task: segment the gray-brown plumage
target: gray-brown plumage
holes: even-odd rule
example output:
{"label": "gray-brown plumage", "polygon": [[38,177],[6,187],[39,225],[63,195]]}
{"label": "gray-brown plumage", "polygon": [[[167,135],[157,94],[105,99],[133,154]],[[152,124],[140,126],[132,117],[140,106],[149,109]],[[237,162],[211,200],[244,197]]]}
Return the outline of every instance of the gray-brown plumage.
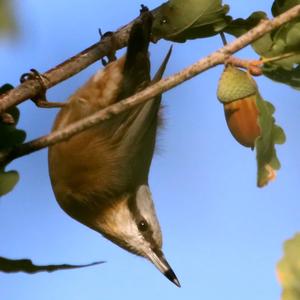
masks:
{"label": "gray-brown plumage", "polygon": [[[162,237],[160,227],[156,215],[148,183],[149,170],[154,150],[159,117],[160,96],[151,100],[83,132],[73,137],[69,140],[50,147],[49,152],[49,170],[54,193],[59,204],[70,216],[100,233],[124,249],[147,258],[174,283],[179,286],[176,276],[164,257],[162,250]],[[131,29],[126,55],[108,65],[101,71],[97,73],[70,98],[67,105],[59,113],[56,119],[53,130],[58,130],[122,99],[134,94],[139,90],[161,78],[170,55],[170,50],[152,82],[150,78],[150,63],[148,51],[152,22],[152,16],[150,12],[143,12]]]}

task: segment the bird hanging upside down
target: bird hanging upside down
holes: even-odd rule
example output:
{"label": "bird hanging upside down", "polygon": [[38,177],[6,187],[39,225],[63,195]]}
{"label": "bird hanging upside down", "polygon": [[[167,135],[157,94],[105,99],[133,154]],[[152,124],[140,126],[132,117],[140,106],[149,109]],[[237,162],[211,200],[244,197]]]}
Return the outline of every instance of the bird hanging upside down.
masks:
{"label": "bird hanging upside down", "polygon": [[[162,236],[148,183],[149,170],[154,151],[157,129],[159,121],[159,112],[161,95],[153,99],[74,136],[70,139],[50,147],[49,152],[49,170],[54,193],[59,204],[65,212],[75,219],[98,232],[119,246],[131,252],[149,259],[166,277],[180,287],[178,279],[166,260],[162,251]],[[149,11],[142,11],[140,17],[133,25],[130,33],[126,55],[108,64],[103,70],[98,72],[71,96],[66,106],[62,108],[56,119],[53,130],[61,129],[133,94],[161,78],[171,54],[170,50],[153,80],[150,79],[150,63],[148,51],[153,17]]]}

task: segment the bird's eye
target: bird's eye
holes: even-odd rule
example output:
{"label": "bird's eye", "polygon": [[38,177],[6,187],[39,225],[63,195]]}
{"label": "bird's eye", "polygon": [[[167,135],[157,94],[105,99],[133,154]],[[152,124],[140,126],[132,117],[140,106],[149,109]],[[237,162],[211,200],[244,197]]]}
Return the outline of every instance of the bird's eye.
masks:
{"label": "bird's eye", "polygon": [[163,25],[167,24],[168,22],[166,17],[164,17],[160,20],[160,24]]}
{"label": "bird's eye", "polygon": [[146,231],[148,228],[148,224],[146,220],[142,220],[138,223],[138,227],[140,231]]}

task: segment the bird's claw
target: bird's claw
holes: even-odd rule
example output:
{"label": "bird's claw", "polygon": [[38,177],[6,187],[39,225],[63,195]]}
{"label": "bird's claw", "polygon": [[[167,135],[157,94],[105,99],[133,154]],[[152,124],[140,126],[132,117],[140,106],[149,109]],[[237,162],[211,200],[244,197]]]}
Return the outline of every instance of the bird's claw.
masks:
{"label": "bird's claw", "polygon": [[100,39],[101,41],[106,38],[111,38],[111,42],[112,46],[110,51],[106,57],[107,57],[108,61],[104,58],[101,58],[101,62],[103,66],[105,66],[111,62],[116,60],[117,58],[115,54],[116,52],[116,42],[114,37],[114,33],[110,31],[106,32],[103,35],[101,30],[99,27],[99,31]]}
{"label": "bird's claw", "polygon": [[150,12],[149,11],[148,7],[142,4],[141,5],[140,14],[142,14],[146,12]]}
{"label": "bird's claw", "polygon": [[47,85],[46,80],[48,80],[48,78],[44,75],[40,74],[40,72],[35,69],[30,69],[30,73],[24,73],[20,78],[20,82],[23,83],[28,80],[37,80],[41,86],[41,90],[39,94],[31,99],[35,104],[37,106],[41,108],[56,108],[65,106],[65,103],[57,102],[49,102],[46,97]]}
{"label": "bird's claw", "polygon": [[47,89],[46,84],[46,82],[45,82],[47,78],[45,75],[40,74],[40,72],[35,69],[31,68],[29,73],[25,73],[21,75],[20,80],[21,83],[23,83],[28,80],[38,80],[40,84],[44,91],[45,90]]}

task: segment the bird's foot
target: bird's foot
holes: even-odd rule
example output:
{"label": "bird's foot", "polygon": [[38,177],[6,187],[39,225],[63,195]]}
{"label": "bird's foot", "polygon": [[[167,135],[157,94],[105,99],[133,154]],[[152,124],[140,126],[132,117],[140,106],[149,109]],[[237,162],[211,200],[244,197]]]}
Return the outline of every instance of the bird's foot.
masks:
{"label": "bird's foot", "polygon": [[108,60],[104,59],[106,58],[101,58],[102,65],[105,66],[113,61],[114,61],[117,59],[115,54],[117,49],[116,44],[115,38],[114,37],[114,33],[110,31],[106,32],[103,35],[101,29],[99,29],[100,40],[102,41],[103,40],[106,38],[110,38],[111,40],[111,48],[109,52],[106,56]]}
{"label": "bird's foot", "polygon": [[49,79],[44,75],[40,74],[36,69],[30,69],[30,73],[26,73],[21,76],[20,81],[22,83],[28,80],[38,80],[39,83],[41,87],[41,92],[36,96],[30,99],[35,103],[35,105],[41,108],[57,108],[65,106],[65,103],[59,102],[49,102],[46,97],[47,85],[45,81]]}

